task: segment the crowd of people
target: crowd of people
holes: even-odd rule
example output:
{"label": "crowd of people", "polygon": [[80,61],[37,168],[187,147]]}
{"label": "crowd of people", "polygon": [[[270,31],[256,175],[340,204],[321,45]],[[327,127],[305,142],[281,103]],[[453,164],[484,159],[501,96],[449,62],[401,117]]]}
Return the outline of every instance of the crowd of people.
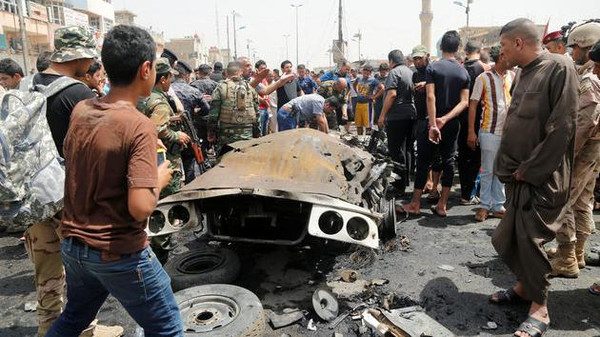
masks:
{"label": "crowd of people", "polygon": [[[55,31],[55,51],[40,54],[36,74],[27,76],[13,59],[0,59],[0,84],[6,90],[33,91],[51,87],[65,77],[77,79],[47,97],[47,121],[57,152],[65,166],[64,209],[53,217],[27,227],[24,237],[35,271],[40,336],[76,336],[89,327],[109,293],[114,295],[149,336],[183,336],[183,325],[167,275],[159,262],[173,245],[169,237],[154,238],[149,246],[145,232],[146,220],[160,199],[172,194],[201,174],[206,154],[219,151],[231,143],[297,128],[314,128],[324,132],[355,133],[363,138],[376,130],[385,130],[390,158],[395,162],[395,193],[401,196],[414,174],[412,200],[397,207],[397,212],[420,215],[422,196],[433,202],[432,213],[445,218],[456,166],[460,184],[460,205],[479,205],[473,217],[479,222],[491,217],[502,218],[493,236],[492,244],[516,276],[515,287],[492,294],[489,300],[497,305],[530,300],[529,318],[517,329],[516,336],[542,336],[550,322],[547,306],[549,276],[576,277],[585,264],[584,249],[593,228],[594,186],[600,170],[600,105],[600,23],[594,20],[573,26],[566,35],[557,31],[541,37],[535,25],[527,19],[516,19],[502,27],[499,44],[483,51],[478,44],[469,40],[461,51],[462,39],[456,31],[448,31],[441,37],[441,57],[435,60],[424,46],[415,46],[407,57],[399,50],[392,50],[376,70],[369,64],[354,66],[344,60],[334,70],[318,73],[286,60],[271,71],[262,59],[253,64],[245,56],[227,64],[201,65],[195,70],[138,27],[120,25],[106,35],[99,59],[94,39],[86,30],[74,26]],[[122,328],[97,326],[105,328],[106,336],[120,336]],[[558,249],[544,250],[544,244],[556,238]],[[600,295],[600,284],[593,284],[589,292]],[[65,270],[68,302],[64,305]]]}

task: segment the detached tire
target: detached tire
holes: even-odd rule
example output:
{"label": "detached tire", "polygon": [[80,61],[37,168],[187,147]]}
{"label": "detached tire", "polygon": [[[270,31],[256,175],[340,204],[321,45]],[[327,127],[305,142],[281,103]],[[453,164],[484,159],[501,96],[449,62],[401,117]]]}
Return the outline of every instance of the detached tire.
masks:
{"label": "detached tire", "polygon": [[231,250],[223,248],[202,248],[204,249],[193,250],[177,255],[172,255],[170,259],[164,266],[165,270],[171,278],[171,284],[174,291],[206,284],[225,283],[231,283],[237,278],[240,272],[240,260],[236,253]]}
{"label": "detached tire", "polygon": [[263,337],[266,324],[262,304],[256,295],[248,290],[237,286],[222,284],[211,284],[185,289],[174,294],[178,305],[184,325],[185,337],[228,337],[232,336],[249,337]]}
{"label": "detached tire", "polygon": [[387,199],[385,196],[380,199],[380,211],[384,216],[380,225],[379,232],[380,240],[385,241],[396,237],[395,225],[397,221],[396,215],[395,204],[395,198]]}

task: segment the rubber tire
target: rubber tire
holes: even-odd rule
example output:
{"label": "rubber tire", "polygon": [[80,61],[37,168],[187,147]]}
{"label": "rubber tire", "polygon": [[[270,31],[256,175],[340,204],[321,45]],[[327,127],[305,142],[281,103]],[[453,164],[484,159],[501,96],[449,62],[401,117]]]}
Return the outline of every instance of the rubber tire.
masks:
{"label": "rubber tire", "polygon": [[[230,249],[222,248],[200,248],[202,249],[191,250],[182,254],[176,255],[172,255],[168,262],[163,266],[165,270],[171,278],[171,284],[174,291],[201,285],[219,283],[223,284],[232,283],[239,276],[240,270],[240,261],[238,255]],[[208,262],[209,266],[201,269],[190,271],[188,265],[196,259],[204,263]]]}
{"label": "rubber tire", "polygon": [[[256,295],[250,291],[244,288],[232,285],[224,284],[210,284],[208,285],[198,286],[186,289],[175,293],[175,298],[179,307],[186,301],[196,297],[211,295],[218,295],[226,297],[232,300],[238,305],[240,312],[237,318],[228,324],[210,332],[185,332],[185,337],[203,337],[207,336],[214,337],[228,337],[232,336],[249,337],[260,337],[264,336],[266,326],[266,322],[262,304]],[[182,317],[185,323],[185,317]]]}
{"label": "rubber tire", "polygon": [[384,194],[380,201],[380,208],[379,210],[384,216],[380,225],[379,232],[379,236],[381,241],[386,241],[392,239],[396,237],[395,225],[397,221],[395,209],[395,198],[387,199]]}

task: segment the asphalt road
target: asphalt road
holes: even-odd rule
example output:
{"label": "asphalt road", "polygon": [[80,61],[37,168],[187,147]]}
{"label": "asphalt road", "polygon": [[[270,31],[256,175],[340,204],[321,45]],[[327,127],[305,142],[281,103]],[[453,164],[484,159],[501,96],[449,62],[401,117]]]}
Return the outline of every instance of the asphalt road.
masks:
{"label": "asphalt road", "polygon": [[[285,308],[297,308],[309,311],[308,318],[312,317],[310,299],[314,290],[336,277],[339,269],[351,267],[360,271],[360,279],[388,279],[389,283],[376,289],[374,294],[368,294],[357,300],[372,300],[379,295],[393,293],[400,299],[394,306],[422,305],[429,315],[459,336],[511,336],[518,324],[526,318],[527,305],[500,307],[488,304],[487,296],[494,291],[511,286],[515,279],[496,255],[490,243],[490,236],[498,222],[495,218],[479,224],[473,221],[473,206],[452,206],[446,219],[434,217],[428,209],[429,205],[423,202],[422,216],[397,223],[397,233],[410,239],[410,248],[406,251],[398,249],[387,252],[381,250],[371,256],[372,260],[355,263],[348,257],[352,251],[336,254],[329,246],[309,249],[260,246],[235,246],[242,257],[242,273],[237,283],[255,292],[261,300],[264,307],[279,312]],[[35,302],[32,268],[18,235],[0,234],[0,336],[33,336],[36,331],[36,314],[24,310],[25,302]],[[587,287],[600,278],[600,267],[586,267],[577,279],[553,279],[549,300],[551,329],[545,336],[551,337],[600,336],[600,297],[587,293]],[[278,337],[285,333],[291,336],[331,336],[334,331],[349,336],[357,335],[355,322],[348,319],[331,331],[326,323],[317,322],[317,331],[308,331],[305,327],[306,321],[274,331],[268,330],[267,336]],[[134,327],[133,322],[114,299],[110,298],[97,315],[102,324],[122,324],[126,329],[126,336],[132,336]],[[193,248],[199,244],[190,233],[181,233],[177,253]],[[485,331],[482,327],[491,321],[497,324],[497,329]],[[600,233],[592,236],[590,241],[600,244]],[[348,302],[342,299],[339,304],[345,309]],[[451,204],[456,203],[458,196],[452,195]],[[442,264],[453,267],[441,269]]]}

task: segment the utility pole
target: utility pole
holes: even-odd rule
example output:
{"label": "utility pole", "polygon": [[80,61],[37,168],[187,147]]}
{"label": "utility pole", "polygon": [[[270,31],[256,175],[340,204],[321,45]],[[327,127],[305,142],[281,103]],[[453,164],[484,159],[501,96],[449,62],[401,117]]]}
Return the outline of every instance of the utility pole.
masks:
{"label": "utility pole", "polygon": [[248,58],[251,58],[250,47],[250,43],[253,41],[250,39],[248,39],[246,40],[247,44],[247,54]]}
{"label": "utility pole", "polygon": [[237,12],[236,14],[235,9],[232,13],[233,21],[233,29],[234,47],[234,60],[238,59],[237,58],[237,39],[236,34],[237,36],[236,18]]}
{"label": "utility pole", "polygon": [[291,4],[292,7],[295,8],[296,22],[296,67],[299,63],[299,28],[298,13],[298,9],[303,5],[301,4]]}
{"label": "utility pole", "polygon": [[286,59],[289,59],[289,54],[288,39],[290,36],[290,34],[283,34],[284,39],[285,38],[286,54]]}
{"label": "utility pole", "polygon": [[230,60],[231,53],[230,44],[230,40],[229,23],[229,15],[226,15],[226,25],[227,43],[227,49],[228,57],[227,62],[231,61]]}
{"label": "utility pole", "polygon": [[338,47],[340,54],[344,59],[345,57],[343,38],[342,24],[343,20],[343,9],[342,0],[339,0],[338,17]]}
{"label": "utility pole", "polygon": [[359,29],[358,33],[354,35],[354,38],[356,38],[358,43],[358,61],[362,60],[361,59],[361,47],[362,35],[360,29]]}
{"label": "utility pole", "polygon": [[220,48],[221,48],[220,43],[221,43],[220,38],[220,33],[219,20],[219,16],[217,3],[215,0],[215,11],[216,27],[217,43],[217,47]]}
{"label": "utility pole", "polygon": [[22,1],[17,0],[17,10],[19,18],[19,22],[22,48],[23,58],[24,73],[27,74],[29,70],[28,66],[28,62],[27,58],[29,54],[29,50],[27,41],[26,30],[26,26],[24,16],[24,10]]}

